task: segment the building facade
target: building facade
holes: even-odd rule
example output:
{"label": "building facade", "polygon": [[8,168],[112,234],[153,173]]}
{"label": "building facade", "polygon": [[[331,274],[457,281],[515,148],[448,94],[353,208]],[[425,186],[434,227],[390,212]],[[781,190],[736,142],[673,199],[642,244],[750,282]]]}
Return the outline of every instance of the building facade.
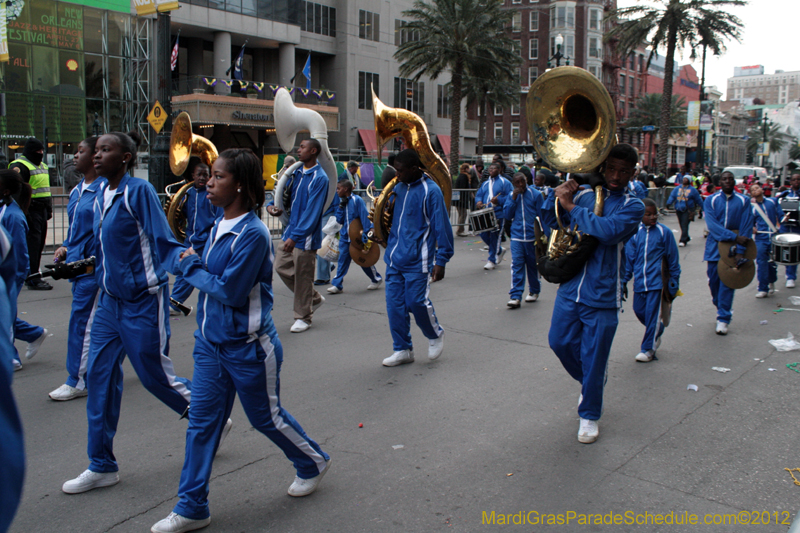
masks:
{"label": "building facade", "polygon": [[791,102],[800,100],[800,71],[785,72],[779,69],[773,74],[764,74],[764,67],[760,65],[745,67],[736,67],[733,77],[727,79],[727,99],[750,103],[750,100],[758,98],[766,104],[787,104]]}

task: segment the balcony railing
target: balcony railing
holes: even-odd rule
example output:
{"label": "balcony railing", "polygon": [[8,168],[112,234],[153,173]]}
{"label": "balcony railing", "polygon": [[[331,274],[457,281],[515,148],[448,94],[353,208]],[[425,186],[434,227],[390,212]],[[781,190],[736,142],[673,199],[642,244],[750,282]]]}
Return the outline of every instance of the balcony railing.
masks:
{"label": "balcony railing", "polygon": [[[195,93],[213,95],[238,96],[266,100],[273,100],[278,89],[282,87],[280,84],[247,80],[233,80],[226,78],[216,78],[212,76],[188,76],[174,79],[172,83],[172,92],[173,96]],[[335,92],[324,88],[318,89],[307,89],[295,87],[285,87],[293,96],[297,103],[320,105],[337,105]]]}

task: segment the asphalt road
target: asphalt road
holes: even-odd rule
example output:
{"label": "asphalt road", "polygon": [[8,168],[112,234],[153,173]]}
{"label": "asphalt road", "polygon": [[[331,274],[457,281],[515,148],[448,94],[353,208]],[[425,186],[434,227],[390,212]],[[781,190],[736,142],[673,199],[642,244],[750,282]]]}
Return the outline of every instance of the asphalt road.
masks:
{"label": "asphalt road", "polygon": [[[388,369],[380,361],[392,353],[383,291],[366,291],[367,279],[358,269],[351,269],[343,294],[331,296],[316,314],[312,329],[302,334],[288,333],[293,320],[291,293],[277,280],[274,317],[285,351],[281,388],[283,405],[333,458],[332,468],[315,494],[299,500],[285,495],[295,473],[290,463],[269,440],[251,428],[238,403],[234,409],[234,428],[215,461],[210,497],[212,523],[208,532],[402,532],[510,530],[518,531],[713,532],[786,531],[800,505],[800,491],[784,468],[800,467],[797,457],[799,426],[797,404],[800,375],[785,366],[800,359],[800,352],[776,352],[767,341],[800,331],[796,312],[772,313],[778,304],[791,307],[783,281],[783,267],[776,297],[756,301],[754,284],[736,293],[734,319],[727,337],[714,335],[715,316],[707,288],[701,222],[692,224],[694,241],[681,250],[682,290],[656,361],[645,365],[634,361],[644,331],[626,302],[612,351],[599,441],[589,446],[576,441],[578,385],[565,372],[546,342],[556,287],[545,283],[540,300],[514,311],[506,308],[510,275],[507,260],[491,273],[481,269],[486,257],[477,238],[457,238],[456,253],[443,281],[432,286],[431,297],[446,334],[444,355],[434,363],[427,362],[425,340],[415,325],[411,330],[418,347],[416,363]],[[175,502],[184,451],[185,423],[144,389],[129,364],[125,364],[125,391],[115,449],[120,466],[120,484],[79,495],[62,494],[60,485],[87,467],[85,399],[56,403],[46,395],[65,380],[64,360],[70,304],[69,284],[62,281],[50,292],[22,291],[19,308],[26,320],[47,327],[52,336],[15,377],[15,391],[25,426],[28,467],[24,498],[11,532],[143,532],[170,512]],[[191,376],[194,317],[172,320],[171,354],[179,375]],[[569,525],[538,526],[535,513],[603,514],[605,520],[650,520],[647,525],[582,525],[571,514]],[[696,514],[698,525],[653,525],[654,515],[669,513],[675,521]],[[704,519],[730,522],[734,515],[747,522],[770,520],[768,525],[703,525]],[[714,365],[732,369],[725,374],[711,370]],[[676,229],[674,216],[664,221]]]}

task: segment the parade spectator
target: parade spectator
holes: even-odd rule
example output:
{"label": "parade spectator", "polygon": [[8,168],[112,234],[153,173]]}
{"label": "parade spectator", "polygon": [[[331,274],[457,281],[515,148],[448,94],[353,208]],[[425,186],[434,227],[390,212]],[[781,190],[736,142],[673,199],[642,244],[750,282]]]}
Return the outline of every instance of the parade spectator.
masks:
{"label": "parade spectator", "polygon": [[473,201],[475,188],[472,187],[470,176],[470,167],[468,163],[463,163],[460,167],[459,174],[455,181],[452,205],[456,207],[458,213],[457,226],[457,236],[465,236],[467,228],[466,221],[468,213]]}

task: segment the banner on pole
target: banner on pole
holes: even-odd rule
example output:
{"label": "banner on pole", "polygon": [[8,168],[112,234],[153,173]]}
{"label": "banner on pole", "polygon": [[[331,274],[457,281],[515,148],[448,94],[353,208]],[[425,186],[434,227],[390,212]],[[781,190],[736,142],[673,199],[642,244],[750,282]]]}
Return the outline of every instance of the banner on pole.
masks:
{"label": "banner on pole", "polygon": [[698,130],[700,121],[700,102],[698,101],[688,102],[687,111],[687,130]]}

